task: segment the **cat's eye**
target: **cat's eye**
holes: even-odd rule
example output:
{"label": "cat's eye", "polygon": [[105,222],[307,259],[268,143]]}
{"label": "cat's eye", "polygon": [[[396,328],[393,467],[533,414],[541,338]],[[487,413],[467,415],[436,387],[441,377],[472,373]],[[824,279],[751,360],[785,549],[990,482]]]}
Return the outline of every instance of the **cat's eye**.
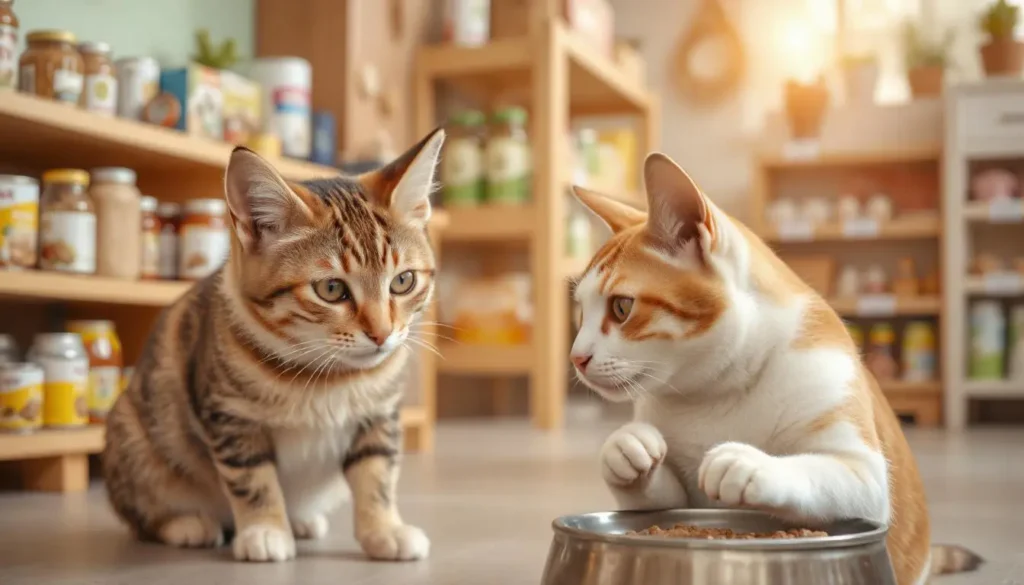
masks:
{"label": "cat's eye", "polygon": [[335,303],[348,300],[351,296],[348,288],[342,280],[338,279],[326,279],[314,283],[314,290],[319,297],[323,300],[330,303]]}
{"label": "cat's eye", "polygon": [[415,273],[412,271],[405,271],[396,276],[392,281],[390,285],[390,290],[392,294],[399,295],[407,294],[414,288],[416,281]]}
{"label": "cat's eye", "polygon": [[622,324],[628,318],[633,307],[634,299],[627,297],[618,296],[611,299],[610,306],[612,315],[615,321]]}

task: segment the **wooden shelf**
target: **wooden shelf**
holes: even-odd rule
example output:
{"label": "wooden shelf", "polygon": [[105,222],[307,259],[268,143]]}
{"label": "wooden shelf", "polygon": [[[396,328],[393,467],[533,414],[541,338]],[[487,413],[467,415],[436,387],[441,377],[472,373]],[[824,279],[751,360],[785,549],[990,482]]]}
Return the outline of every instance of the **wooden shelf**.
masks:
{"label": "wooden shelf", "polygon": [[845,316],[872,317],[897,316],[928,316],[940,314],[942,306],[941,298],[936,296],[900,297],[889,295],[875,295],[855,298],[835,298],[829,299],[829,303],[838,314]]}
{"label": "wooden shelf", "polygon": [[193,283],[187,282],[133,281],[93,276],[75,275],[41,271],[0,272],[0,295],[29,299],[150,306],[158,307],[169,305],[187,291]]}
{"label": "wooden shelf", "polygon": [[442,358],[438,363],[441,373],[471,375],[527,375],[534,360],[534,351],[530,345],[513,346],[501,345],[476,345],[451,342],[445,342],[439,346]]}
{"label": "wooden shelf", "polygon": [[42,430],[27,434],[0,435],[0,461],[33,459],[74,454],[92,454],[102,452],[104,445],[105,427],[101,425],[92,425],[79,429],[57,430]]}
{"label": "wooden shelf", "polygon": [[926,395],[941,394],[942,390],[941,382],[937,381],[913,382],[898,380],[880,382],[880,386],[884,394],[894,393],[903,394],[921,394]]}
{"label": "wooden shelf", "polygon": [[533,233],[536,220],[533,206],[517,206],[485,205],[480,207],[466,208],[445,208],[449,225],[440,236],[447,242],[464,241],[470,242],[485,241],[527,240]]}
{"label": "wooden shelf", "polygon": [[763,236],[766,241],[778,243],[798,243],[836,241],[854,241],[859,242],[870,241],[905,240],[939,238],[941,231],[941,218],[937,215],[898,217],[888,222],[871,226],[869,222],[865,223],[837,224],[826,224],[805,230],[781,229],[775,226],[768,226]]}
{"label": "wooden shelf", "polygon": [[1024,222],[1024,201],[1016,201],[1003,204],[991,205],[985,202],[972,201],[965,204],[963,213],[966,220],[973,222],[1004,223],[1013,223],[1018,224]]}
{"label": "wooden shelf", "polygon": [[[221,176],[233,146],[223,142],[187,135],[181,132],[125,119],[102,117],[75,107],[14,92],[1,92],[0,97],[0,133],[6,138],[0,146],[0,157],[19,162],[44,162],[47,168],[66,166],[81,168],[110,165],[128,166],[139,172],[141,181],[146,173],[173,173],[181,180],[192,180],[189,173],[199,173],[205,176]],[[339,174],[337,169],[288,158],[271,159],[272,164],[287,178],[299,180]]]}
{"label": "wooden shelf", "polygon": [[983,398],[1015,398],[1024,397],[1024,381],[1000,379],[988,380],[975,380],[967,379],[963,385],[965,393],[969,396]]}
{"label": "wooden shelf", "polygon": [[934,148],[917,148],[865,151],[833,152],[820,153],[816,156],[798,157],[788,157],[777,154],[766,154],[761,157],[761,164],[766,168],[772,170],[830,167],[848,167],[882,165],[937,161],[942,157],[941,147]]}
{"label": "wooden shelf", "polygon": [[[480,47],[464,47],[448,44],[438,44],[421,47],[417,55],[417,68],[420,74],[433,81],[444,81],[454,85],[474,97],[486,100],[499,95],[512,102],[529,100],[532,77],[530,72],[538,45],[529,37],[494,40]],[[553,24],[556,43],[563,49],[569,63],[569,105],[571,113],[583,115],[644,112],[651,107],[652,97],[643,82],[625,73],[611,59],[599,54],[584,38],[557,21]]]}

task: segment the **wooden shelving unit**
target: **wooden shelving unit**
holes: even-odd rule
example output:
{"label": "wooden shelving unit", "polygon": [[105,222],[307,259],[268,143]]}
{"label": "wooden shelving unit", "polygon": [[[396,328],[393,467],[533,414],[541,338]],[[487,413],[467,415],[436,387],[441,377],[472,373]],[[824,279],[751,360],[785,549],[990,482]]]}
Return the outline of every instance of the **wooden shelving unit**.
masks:
{"label": "wooden shelving unit", "polygon": [[[883,264],[892,264],[896,250],[907,248],[910,257],[919,257],[924,254],[935,258],[935,267],[943,267],[944,208],[938,190],[942,153],[940,146],[840,152],[816,151],[791,155],[767,154],[757,157],[755,165],[755,181],[759,188],[755,193],[752,223],[761,237],[772,245],[783,259],[803,255],[819,255],[828,249],[828,255],[855,258],[858,265],[868,258]],[[798,191],[800,196],[838,194],[821,188],[835,189],[836,184],[825,184],[840,176],[845,179],[868,170],[868,175],[879,170],[899,176],[909,168],[926,173],[935,184],[933,192],[927,193],[936,209],[901,214],[898,203],[895,218],[882,223],[861,219],[844,223],[832,223],[814,226],[799,222],[783,225],[771,225],[766,218],[769,203],[780,196],[779,188]],[[944,347],[941,327],[947,320],[943,296],[899,296],[888,294],[826,299],[841,317],[853,319],[906,321],[920,318],[936,321],[937,350]],[[944,381],[940,372],[936,372],[937,380],[928,382],[884,381],[880,386],[896,413],[912,416],[919,426],[934,426],[941,423]]]}
{"label": "wooden shelving unit", "polygon": [[[128,166],[138,172],[140,189],[163,200],[181,202],[195,197],[221,197],[224,167],[232,150],[232,145],[127,120],[100,117],[80,109],[11,92],[0,93],[0,134],[6,138],[0,146],[0,157],[6,169],[32,175],[53,167]],[[125,349],[126,363],[133,363],[159,310],[172,303],[189,289],[190,283],[132,281],[34,271],[0,272],[0,321],[4,332],[20,333],[23,338],[55,323],[53,307],[64,307],[55,314],[64,317],[114,319]],[[88,479],[87,455],[103,450],[103,430],[100,426],[71,431],[43,431],[26,435],[0,435],[0,460],[19,460],[24,483],[31,488],[66,491],[85,489]],[[421,354],[422,403],[405,407],[402,413],[408,448],[431,449],[434,426],[433,392],[437,363]],[[285,177],[296,181],[339,174],[336,169],[283,158],[272,161]],[[435,243],[449,217],[442,210],[433,217],[429,229]],[[428,329],[423,335],[433,337]]]}
{"label": "wooden shelving unit", "polygon": [[[546,429],[561,428],[567,388],[569,311],[565,285],[568,277],[581,268],[579,259],[566,259],[564,252],[568,169],[564,168],[567,134],[572,116],[614,115],[631,117],[637,128],[639,157],[658,145],[659,103],[643,82],[631,77],[590,46],[553,14],[538,10],[530,14],[529,34],[521,38],[503,39],[475,48],[442,45],[422,47],[417,56],[415,87],[417,132],[426,132],[438,122],[437,87],[440,83],[483,106],[517,103],[529,110],[533,168],[531,205],[515,209],[501,207],[451,210],[451,225],[442,238],[446,244],[459,245],[485,243],[526,244],[534,288],[533,340],[524,347],[496,347],[442,344],[441,371],[448,374],[485,375],[498,379],[518,375],[528,375],[530,413],[535,426]],[[642,206],[635,189],[620,196]]]}

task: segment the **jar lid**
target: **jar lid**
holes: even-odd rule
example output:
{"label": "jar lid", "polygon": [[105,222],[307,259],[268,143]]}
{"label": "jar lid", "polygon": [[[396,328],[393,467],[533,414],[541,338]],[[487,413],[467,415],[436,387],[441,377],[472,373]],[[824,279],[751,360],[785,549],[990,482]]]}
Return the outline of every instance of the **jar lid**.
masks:
{"label": "jar lid", "polygon": [[47,42],[56,42],[75,43],[76,39],[75,35],[71,31],[49,29],[51,30],[38,30],[27,33],[26,39],[29,43],[38,41]]}
{"label": "jar lid", "polygon": [[152,213],[156,212],[159,206],[159,202],[155,197],[149,196],[142,196],[140,200],[140,210],[144,212]]}
{"label": "jar lid", "polygon": [[454,114],[451,118],[452,123],[459,126],[470,127],[479,126],[485,123],[486,119],[483,113],[477,110],[473,110],[462,110]]}
{"label": "jar lid", "polygon": [[178,216],[181,212],[181,207],[179,204],[171,202],[160,202],[157,209],[157,214],[162,217]]}
{"label": "jar lid", "polygon": [[37,185],[38,181],[34,178],[25,176],[15,175],[0,175],[0,183],[29,184],[33,185]]}
{"label": "jar lid", "polygon": [[42,179],[44,183],[61,183],[85,186],[89,185],[89,175],[85,170],[77,169],[53,169],[43,173]]}
{"label": "jar lid", "polygon": [[186,213],[203,214],[215,216],[223,216],[227,210],[226,202],[222,199],[194,199],[186,202],[184,208]]}
{"label": "jar lid", "polygon": [[525,109],[515,106],[510,107],[502,108],[494,112],[493,119],[498,122],[520,125],[526,124],[527,114]]}
{"label": "jar lid", "polygon": [[112,331],[116,328],[112,320],[72,320],[67,323],[67,329],[71,332],[78,334],[86,332],[103,332]]}
{"label": "jar lid", "polygon": [[78,51],[81,53],[108,55],[111,53],[111,47],[108,43],[96,41],[84,41],[78,44]]}
{"label": "jar lid", "polygon": [[121,167],[104,167],[92,169],[91,173],[93,182],[119,183],[124,184],[134,184],[137,177],[136,173],[132,169]]}

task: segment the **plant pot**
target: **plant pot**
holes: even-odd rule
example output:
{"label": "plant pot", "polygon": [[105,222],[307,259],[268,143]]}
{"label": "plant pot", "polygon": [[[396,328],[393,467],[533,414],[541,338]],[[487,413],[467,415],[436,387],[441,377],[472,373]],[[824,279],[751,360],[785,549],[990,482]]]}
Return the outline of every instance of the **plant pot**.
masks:
{"label": "plant pot", "polygon": [[848,103],[852,105],[868,105],[873,104],[879,73],[879,67],[874,63],[846,67],[843,71],[847,98]]}
{"label": "plant pot", "polygon": [[798,139],[816,138],[820,135],[822,123],[828,102],[828,92],[823,83],[807,85],[792,81],[787,81],[785,88],[785,109],[791,132],[793,138]]}
{"label": "plant pot", "polygon": [[1020,75],[1024,67],[1024,44],[1011,38],[1001,38],[991,40],[980,48],[984,69],[987,76],[997,76]]}
{"label": "plant pot", "polygon": [[912,96],[916,99],[939,96],[943,92],[944,76],[944,67],[940,66],[925,66],[910,69],[907,74]]}

